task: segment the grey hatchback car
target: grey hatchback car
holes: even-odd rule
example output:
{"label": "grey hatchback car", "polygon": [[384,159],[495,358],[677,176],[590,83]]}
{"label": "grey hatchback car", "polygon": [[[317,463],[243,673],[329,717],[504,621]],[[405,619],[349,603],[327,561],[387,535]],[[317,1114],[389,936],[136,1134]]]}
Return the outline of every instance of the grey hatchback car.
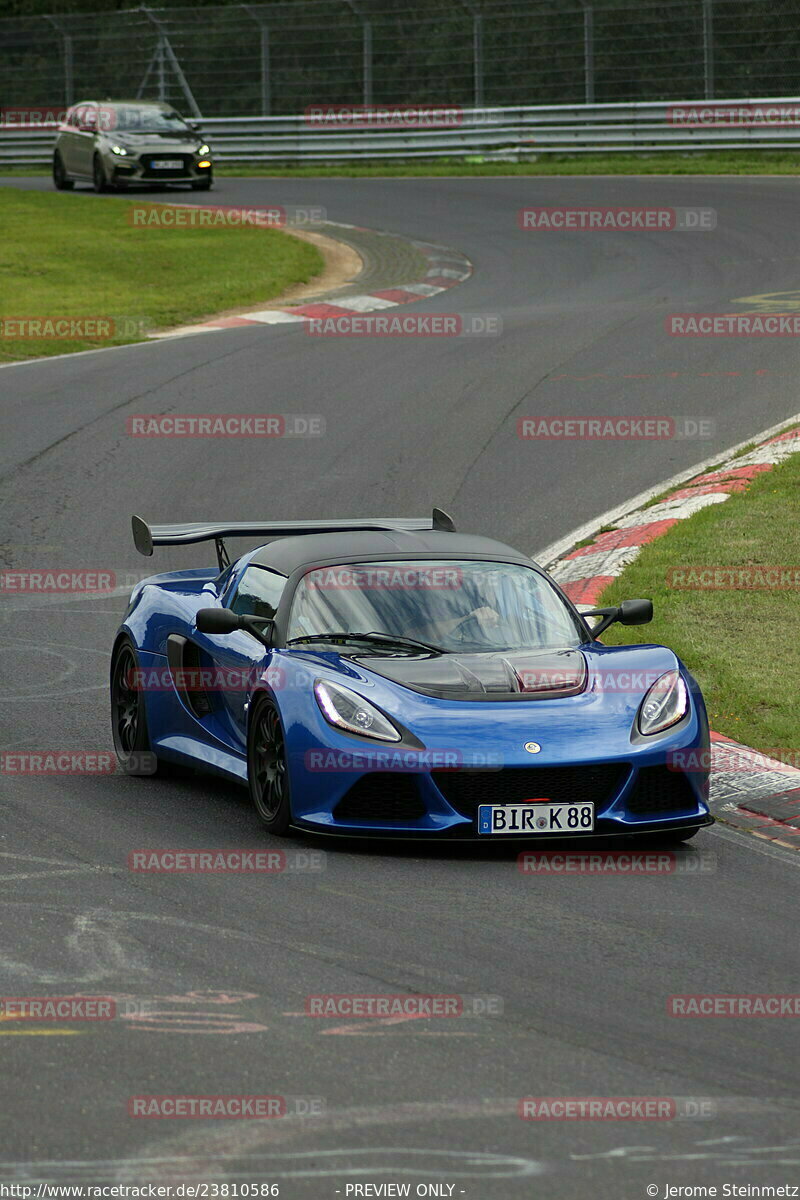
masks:
{"label": "grey hatchback car", "polygon": [[141,101],[86,101],[70,108],[59,128],[53,153],[53,181],[58,190],[70,190],[76,181],[91,182],[96,191],[123,190],[131,185],[188,184],[195,190],[209,190],[213,181],[213,161],[210,148],[203,138],[198,125],[185,120],[169,104]]}

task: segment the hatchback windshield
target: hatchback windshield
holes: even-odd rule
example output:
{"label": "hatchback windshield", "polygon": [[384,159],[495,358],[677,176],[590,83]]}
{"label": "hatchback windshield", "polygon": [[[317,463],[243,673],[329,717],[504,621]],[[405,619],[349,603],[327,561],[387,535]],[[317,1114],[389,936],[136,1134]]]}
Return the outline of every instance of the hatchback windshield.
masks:
{"label": "hatchback windshield", "polygon": [[113,109],[114,118],[113,122],[114,132],[147,133],[172,133],[185,134],[191,132],[188,125],[177,112],[170,110],[163,110],[154,106],[119,105]]}
{"label": "hatchback windshield", "polygon": [[[294,594],[288,640],[330,633],[377,633],[421,640],[450,652],[560,648],[579,645],[587,636],[550,584],[533,570],[517,564],[471,561],[404,561],[384,563],[364,563],[317,568],[304,576]],[[379,645],[366,652],[381,653]]]}

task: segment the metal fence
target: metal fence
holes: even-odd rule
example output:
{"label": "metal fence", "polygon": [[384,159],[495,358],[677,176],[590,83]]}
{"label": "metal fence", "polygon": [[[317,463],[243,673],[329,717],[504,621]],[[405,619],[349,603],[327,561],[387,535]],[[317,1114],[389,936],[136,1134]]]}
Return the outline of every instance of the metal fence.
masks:
{"label": "metal fence", "polygon": [[[623,150],[644,152],[737,149],[800,149],[800,98],[674,103],[657,103],[580,106],[555,106],[450,110],[454,123],[403,129],[355,128],[337,123],[327,129],[318,127],[313,116],[204,118],[202,129],[211,142],[218,162],[309,163],[478,157],[490,161],[519,161],[554,152],[579,153]],[[0,128],[0,166],[49,164],[52,154],[54,130],[26,131]],[[447,113],[433,113],[434,121],[444,122]]]}
{"label": "metal fence", "polygon": [[195,116],[295,114],[314,104],[449,103],[480,107],[656,101],[677,95],[691,98],[800,93],[800,0],[300,0],[106,11],[111,0],[96,0],[97,12],[0,19],[0,106],[68,104],[97,96],[160,98]]}

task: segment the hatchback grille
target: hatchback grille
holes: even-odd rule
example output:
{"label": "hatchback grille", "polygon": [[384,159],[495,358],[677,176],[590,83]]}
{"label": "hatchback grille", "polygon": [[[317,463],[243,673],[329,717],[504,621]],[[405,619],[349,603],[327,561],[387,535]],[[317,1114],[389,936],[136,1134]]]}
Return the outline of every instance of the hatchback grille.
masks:
{"label": "hatchback grille", "polygon": [[654,766],[640,769],[630,794],[625,802],[625,806],[629,812],[635,815],[657,815],[696,811],[698,802],[687,778],[682,772],[671,770],[664,766]]}
{"label": "hatchback grille", "polygon": [[560,804],[594,802],[601,810],[615,798],[630,770],[630,763],[614,763],[573,767],[507,768],[496,771],[470,771],[459,769],[432,772],[433,781],[451,805],[462,815],[475,818],[480,804],[504,805],[535,800],[545,800]]}
{"label": "hatchback grille", "polygon": [[334,809],[334,818],[343,821],[415,821],[426,815],[426,807],[420,795],[416,780],[408,774],[388,772],[372,772],[364,775],[353,785]]}

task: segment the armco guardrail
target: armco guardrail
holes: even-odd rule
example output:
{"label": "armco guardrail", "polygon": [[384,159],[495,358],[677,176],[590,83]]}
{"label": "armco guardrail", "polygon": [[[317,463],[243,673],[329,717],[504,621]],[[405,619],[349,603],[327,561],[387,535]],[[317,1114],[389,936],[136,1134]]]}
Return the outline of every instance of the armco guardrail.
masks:
{"label": "armco guardrail", "polygon": [[[427,119],[423,108],[418,124],[412,128],[406,105],[396,111],[405,115],[402,127],[381,127],[375,118],[363,129],[340,117],[322,127],[318,116],[202,118],[203,131],[212,143],[218,161],[281,163],[480,157],[490,160],[518,161],[546,153],[577,153],[623,151],[766,149],[800,149],[800,98],[769,98],[719,101],[675,101],[654,103],[454,109]],[[50,162],[55,131],[53,127],[34,130],[0,126],[0,166],[43,165]],[[364,114],[353,108],[355,122]]]}

